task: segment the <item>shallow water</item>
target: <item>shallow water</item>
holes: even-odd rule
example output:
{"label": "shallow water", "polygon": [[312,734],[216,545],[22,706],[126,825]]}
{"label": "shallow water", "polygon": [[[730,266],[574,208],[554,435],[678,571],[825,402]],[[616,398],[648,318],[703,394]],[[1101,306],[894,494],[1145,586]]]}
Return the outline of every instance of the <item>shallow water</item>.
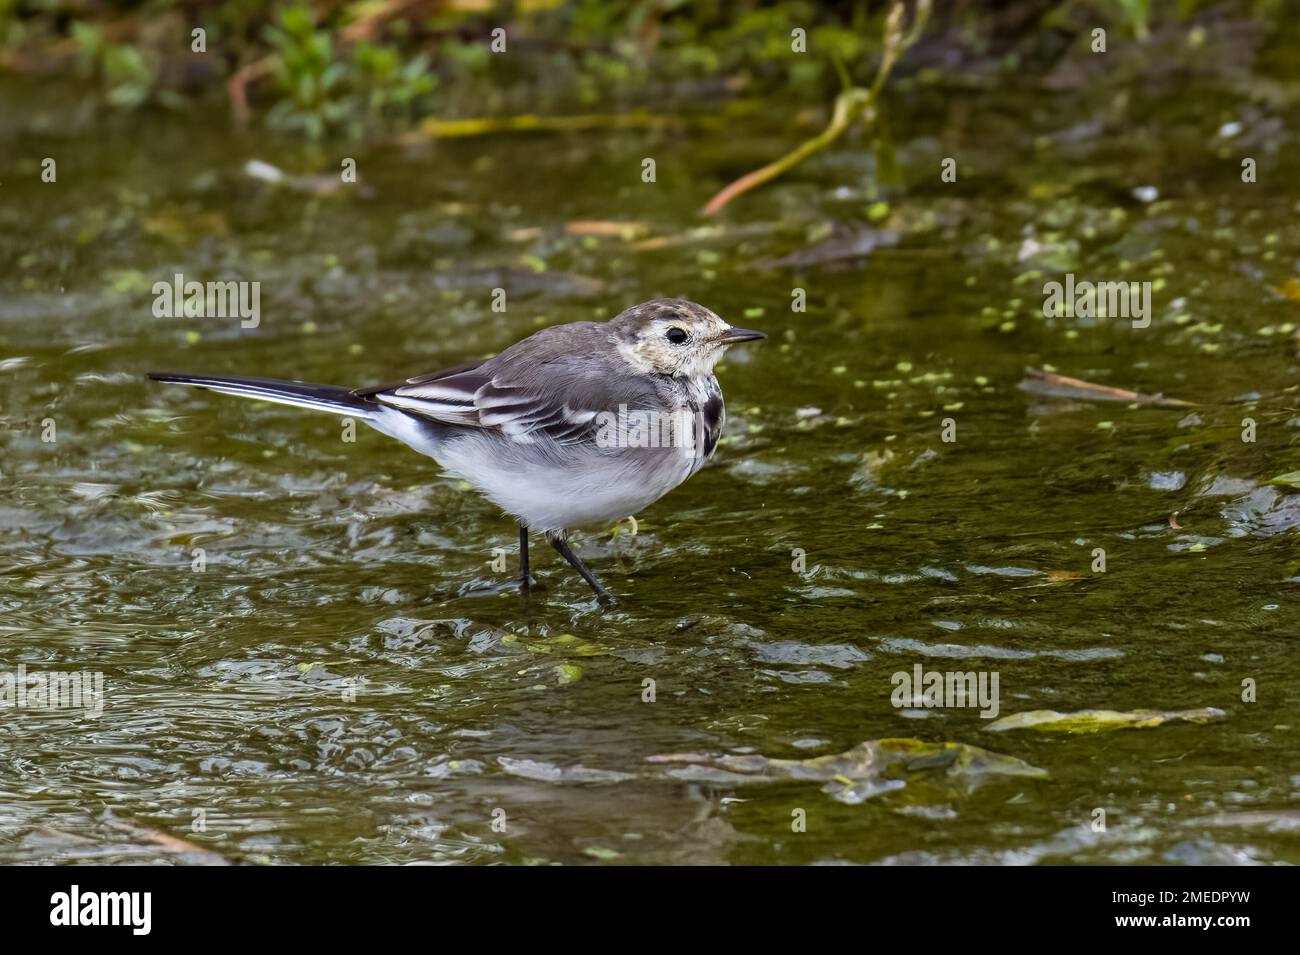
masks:
{"label": "shallow water", "polygon": [[[1112,110],[1070,93],[899,92],[893,129],[908,190],[870,221],[870,153],[852,144],[741,200],[707,233],[694,212],[727,179],[774,156],[799,130],[757,126],[722,138],[710,132],[484,139],[410,149],[354,149],[362,183],[319,196],[252,180],[242,170],[249,158],[328,173],[339,159],[305,155],[290,143],[232,138],[219,108],[68,126],[54,93],[11,83],[0,92],[5,164],[0,220],[0,670],[102,672],[103,714],[11,707],[0,722],[0,862],[212,860],[157,841],[166,832],[235,861],[302,863],[1298,862],[1296,490],[1261,482],[1297,468],[1296,303],[1282,291],[1296,275],[1300,185],[1281,173],[1293,136],[1272,130],[1268,183],[1240,184],[1236,144],[1216,135],[1237,102],[1217,86],[1131,103],[1117,132]],[[729,430],[713,464],[627,527],[584,529],[578,549],[621,602],[607,612],[545,546],[534,542],[534,599],[491,588],[516,569],[514,524],[414,453],[364,428],[346,443],[336,418],[145,382],[149,369],[278,376],[358,385],[395,379],[492,353],[542,325],[599,317],[658,294],[686,295],[772,338],[732,352],[722,370]],[[1047,770],[1050,779],[989,775],[979,787],[925,768],[855,804],[806,779],[752,780],[647,760],[665,753],[751,754],[805,760],[892,736],[975,745]],[[1001,716],[1032,710],[1223,709],[1223,719],[1093,734],[993,731],[974,708],[895,708],[891,675],[914,667],[998,673]],[[1042,283],[1069,269],[1080,279],[1154,281],[1150,328],[1115,319],[1044,318]],[[179,271],[188,278],[261,281],[261,322],[153,317],[151,285]],[[1019,388],[1027,366],[1196,404],[1175,409],[1041,397]],[[865,258],[781,266],[779,261],[877,227],[898,233]],[[590,219],[646,223],[633,238],[570,235],[565,224]],[[959,155],[959,183],[939,182],[939,159]],[[39,183],[42,156],[58,156],[58,183]],[[642,157],[657,158],[657,183],[640,182]],[[496,286],[510,290],[506,313],[490,309]],[[807,312],[790,310],[792,288],[807,290]]]}

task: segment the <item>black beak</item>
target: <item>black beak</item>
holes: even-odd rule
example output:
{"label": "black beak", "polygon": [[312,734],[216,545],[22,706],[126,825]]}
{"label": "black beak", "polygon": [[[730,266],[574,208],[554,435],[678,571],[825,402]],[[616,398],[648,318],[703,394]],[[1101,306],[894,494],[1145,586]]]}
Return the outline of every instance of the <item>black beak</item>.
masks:
{"label": "black beak", "polygon": [[736,327],[732,327],[717,339],[718,342],[728,345],[743,342],[759,340],[763,339],[767,337],[766,333],[760,331]]}

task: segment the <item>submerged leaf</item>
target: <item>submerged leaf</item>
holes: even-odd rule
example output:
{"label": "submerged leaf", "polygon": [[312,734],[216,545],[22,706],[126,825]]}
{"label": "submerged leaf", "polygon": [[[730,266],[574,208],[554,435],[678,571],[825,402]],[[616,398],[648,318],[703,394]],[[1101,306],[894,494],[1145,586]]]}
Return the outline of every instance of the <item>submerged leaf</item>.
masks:
{"label": "submerged leaf", "polygon": [[563,656],[572,656],[583,657],[604,655],[609,652],[606,648],[598,644],[584,640],[571,634],[561,634],[522,644],[529,650],[537,653],[556,654]]}
{"label": "submerged leaf", "polygon": [[663,754],[647,758],[650,763],[681,765],[668,771],[672,777],[694,781],[733,784],[791,779],[825,782],[821,790],[842,803],[857,804],[882,793],[915,788],[910,795],[918,801],[942,800],[974,791],[992,776],[1015,776],[1040,779],[1049,777],[1046,771],[1023,761],[966,744],[947,742],[932,743],[910,738],[889,738],[864,742],[842,753],[798,760],[768,758],[758,754],[724,755],[689,753]]}
{"label": "submerged leaf", "polygon": [[791,268],[799,269],[822,265],[837,265],[865,259],[877,248],[892,247],[899,242],[900,236],[897,230],[858,228],[838,230],[833,238],[793,252],[779,258],[763,260],[756,264],[759,269],[769,270]]}
{"label": "submerged leaf", "polygon": [[575,664],[563,663],[552,668],[557,678],[558,684],[562,686],[576,682],[582,678],[584,672],[582,667]]}
{"label": "submerged leaf", "polygon": [[499,756],[497,761],[504,770],[511,775],[537,781],[556,783],[609,783],[625,781],[633,778],[630,774],[617,771],[597,769],[578,765],[565,767],[540,761]]}
{"label": "submerged leaf", "polygon": [[1141,728],[1157,726],[1174,721],[1203,723],[1222,718],[1227,714],[1214,706],[1194,710],[1171,711],[1138,710],[1127,712],[1108,710],[1088,710],[1065,713],[1048,710],[1029,711],[1001,718],[987,727],[990,731],[1002,731],[1014,729],[1033,729],[1049,732],[1079,733],[1102,732],[1128,728]]}

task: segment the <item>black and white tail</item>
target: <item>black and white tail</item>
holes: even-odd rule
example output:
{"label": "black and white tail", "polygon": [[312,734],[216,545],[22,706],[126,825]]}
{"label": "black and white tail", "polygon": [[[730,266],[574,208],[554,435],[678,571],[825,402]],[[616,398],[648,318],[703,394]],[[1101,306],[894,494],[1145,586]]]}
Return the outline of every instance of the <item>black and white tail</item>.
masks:
{"label": "black and white tail", "polygon": [[150,373],[149,377],[157,381],[189,385],[222,393],[252,398],[270,402],[346,415],[369,418],[381,413],[382,408],[372,401],[354,394],[347,387],[281,380],[245,377],[225,377],[163,373]]}

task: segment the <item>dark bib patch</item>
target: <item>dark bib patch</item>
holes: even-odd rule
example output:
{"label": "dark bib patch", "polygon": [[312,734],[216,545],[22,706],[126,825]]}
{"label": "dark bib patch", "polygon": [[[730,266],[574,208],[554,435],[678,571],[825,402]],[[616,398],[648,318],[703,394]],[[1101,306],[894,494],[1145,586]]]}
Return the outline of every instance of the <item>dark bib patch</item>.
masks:
{"label": "dark bib patch", "polygon": [[710,395],[701,409],[692,401],[693,408],[702,427],[702,436],[703,458],[708,459],[714,452],[721,434],[724,411],[724,402],[720,392],[715,392]]}

